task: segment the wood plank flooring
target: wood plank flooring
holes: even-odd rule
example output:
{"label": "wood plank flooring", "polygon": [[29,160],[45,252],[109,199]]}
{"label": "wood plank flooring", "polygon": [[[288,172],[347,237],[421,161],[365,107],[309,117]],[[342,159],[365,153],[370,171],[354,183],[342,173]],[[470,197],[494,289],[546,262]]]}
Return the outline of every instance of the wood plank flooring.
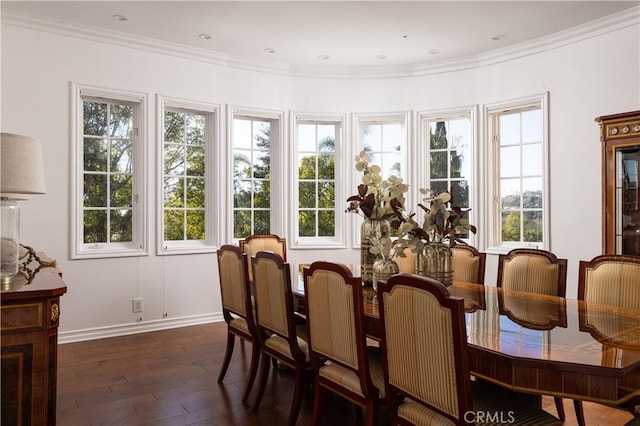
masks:
{"label": "wood plank flooring", "polygon": [[[248,343],[242,345],[237,342],[231,363],[223,384],[217,384],[217,377],[224,354],[226,339],[226,324],[216,323],[106,339],[59,345],[58,376],[57,424],[61,426],[118,425],[136,426],[141,425],[231,425],[235,426],[256,425],[278,426],[286,424],[293,394],[293,375],[291,371],[279,370],[270,377],[259,412],[252,415],[250,408],[240,401],[247,373],[251,349]],[[622,425],[632,418],[629,413],[585,402],[584,407],[587,426]],[[332,398],[321,424],[334,426],[355,424],[355,409],[340,398]],[[298,422],[299,426],[310,424],[312,408],[312,391],[308,389]],[[565,400],[566,426],[576,425],[572,401]],[[556,416],[552,398],[543,397],[543,407]],[[382,424],[389,424],[387,413],[383,413]]]}

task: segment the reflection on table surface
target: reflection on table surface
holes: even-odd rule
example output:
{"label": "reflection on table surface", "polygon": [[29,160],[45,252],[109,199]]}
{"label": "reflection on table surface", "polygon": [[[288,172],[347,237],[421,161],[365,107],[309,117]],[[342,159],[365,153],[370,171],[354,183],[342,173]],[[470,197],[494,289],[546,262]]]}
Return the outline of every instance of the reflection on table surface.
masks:
{"label": "reflection on table surface", "polygon": [[[640,310],[622,308],[551,296],[505,290],[493,286],[456,282],[449,289],[452,294],[464,298],[465,303],[468,344],[513,357],[577,364],[587,366],[606,366],[620,368],[640,368]],[[365,306],[365,320],[379,321],[378,302],[374,290],[363,286]],[[293,291],[300,297],[304,298],[303,267],[309,265],[299,265],[297,274],[293,274]]]}

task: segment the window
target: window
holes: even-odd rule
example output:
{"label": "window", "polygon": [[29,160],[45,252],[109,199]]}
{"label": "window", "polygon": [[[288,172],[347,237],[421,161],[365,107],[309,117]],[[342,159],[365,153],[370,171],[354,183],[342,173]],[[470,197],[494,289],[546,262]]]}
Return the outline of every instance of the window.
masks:
{"label": "window", "polygon": [[72,233],[73,249],[72,258],[147,255],[146,232],[144,226],[145,199],[144,182],[146,158],[143,118],[146,101],[145,95],[111,91],[73,85],[74,99],[73,105],[74,111],[73,131],[75,144],[74,159],[75,178],[73,183],[75,198]]}
{"label": "window", "polygon": [[342,159],[341,152],[342,148],[344,116],[315,117],[295,115],[293,120],[295,147],[295,164],[293,168],[295,172],[295,197],[297,204],[294,209],[294,234],[296,238],[295,245],[300,246],[344,247],[343,229],[344,201],[343,185],[336,185]]}
{"label": "window", "polygon": [[[392,175],[403,178],[405,182],[409,184],[407,174],[407,130],[409,118],[409,113],[391,114],[356,114],[354,127],[357,129],[358,151],[363,150],[368,153],[372,163],[381,167],[383,180]],[[361,220],[358,215],[348,215],[354,217],[353,247],[360,247],[360,228]],[[397,230],[391,228],[391,236],[396,236]],[[356,180],[351,187],[356,188],[360,181]],[[353,167],[355,163],[351,162],[350,167],[356,173]],[[355,152],[349,157],[353,158],[358,152]],[[359,174],[357,179],[361,179]]]}
{"label": "window", "polygon": [[218,109],[217,105],[203,104],[158,96],[158,103],[161,107],[158,122],[162,127],[158,134],[162,135],[159,167],[161,187],[160,208],[161,215],[158,219],[160,226],[158,234],[158,254],[194,252],[209,252],[214,249],[212,200],[213,194],[211,165],[214,164],[214,144],[216,133],[216,114]]}
{"label": "window", "polygon": [[[474,214],[477,209],[474,205],[476,182],[474,178],[475,168],[475,143],[473,135],[475,134],[475,108],[464,108],[458,110],[440,111],[433,113],[424,112],[419,114],[421,144],[426,150],[425,165],[422,169],[426,172],[421,181],[426,182],[425,187],[437,192],[450,191],[452,198],[451,206],[459,207],[465,210],[472,209],[468,214],[469,221],[473,224],[477,222]],[[473,233],[458,236],[470,240],[468,244],[475,245]]]}
{"label": "window", "polygon": [[281,235],[283,227],[283,214],[271,214],[278,211],[272,208],[284,206],[281,186],[275,183],[283,181],[283,167],[277,167],[283,163],[277,158],[280,151],[282,114],[276,112],[260,111],[245,111],[234,108],[231,111],[231,138],[233,150],[233,238],[238,240],[253,234],[273,233]]}
{"label": "window", "polygon": [[548,220],[547,208],[548,204],[547,152],[548,148],[547,133],[547,94],[541,96],[503,104],[487,106],[486,114],[488,121],[488,139],[491,143],[491,164],[489,168],[493,174],[490,187],[493,202],[490,247],[502,247],[503,251],[516,247],[529,246],[548,250],[549,243]]}

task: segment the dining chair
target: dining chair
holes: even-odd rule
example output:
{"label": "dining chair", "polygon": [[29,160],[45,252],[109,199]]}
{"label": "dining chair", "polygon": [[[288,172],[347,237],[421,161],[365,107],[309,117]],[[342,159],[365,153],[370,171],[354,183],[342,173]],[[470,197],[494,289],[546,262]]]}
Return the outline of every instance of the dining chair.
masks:
{"label": "dining chair", "polygon": [[323,411],[327,391],[332,392],[354,403],[365,410],[365,425],[378,425],[379,407],[385,403],[381,354],[379,348],[367,346],[363,325],[364,312],[362,282],[360,277],[354,277],[346,265],[329,262],[315,262],[304,270],[304,281],[307,306],[307,318],[309,351],[314,377],[314,402],[311,425],[317,425]]}
{"label": "dining chair", "polygon": [[465,425],[484,422],[480,416],[502,414],[504,423],[536,425],[560,425],[559,420],[543,410],[518,399],[513,393],[485,382],[473,381],[470,376],[463,299],[452,295],[440,282],[430,278],[407,274],[397,274],[377,287],[381,323],[384,376],[386,397],[394,424],[408,425],[445,424]]}
{"label": "dining chair", "polygon": [[248,272],[247,255],[241,251],[239,247],[231,245],[222,245],[217,253],[220,285],[224,320],[227,324],[227,343],[224,358],[218,378],[218,383],[222,383],[232,357],[236,336],[242,340],[250,342],[252,347],[249,375],[241,401],[247,401],[251,391],[258,369],[260,354],[259,340],[253,312],[250,285],[248,278]]}
{"label": "dining chair", "polygon": [[463,244],[457,244],[451,248],[453,255],[454,280],[480,284],[484,284],[486,257],[486,253],[480,252],[475,248],[469,245]]}
{"label": "dining chair", "polygon": [[499,255],[497,286],[512,290],[521,291],[565,297],[566,289],[567,260],[558,258],[551,252],[538,249],[513,249],[509,253]]}
{"label": "dining chair", "polygon": [[264,393],[270,369],[271,360],[276,359],[294,370],[295,374],[295,384],[292,404],[288,420],[288,425],[295,425],[299,414],[306,384],[306,378],[311,369],[306,338],[307,334],[306,325],[297,321],[294,309],[290,267],[279,254],[268,251],[260,251],[252,259],[255,293],[255,301],[258,333],[262,355],[258,389],[255,402],[253,408],[253,412],[257,412]]}
{"label": "dining chair", "polygon": [[[398,264],[400,274],[401,273],[415,273],[416,267],[417,253],[413,252],[410,248],[406,247],[402,251],[404,257],[396,253],[392,256],[392,260]],[[394,246],[396,245],[397,241],[394,241]]]}
{"label": "dining chair", "polygon": [[[271,251],[280,255],[285,262],[287,261],[286,243],[286,239],[274,234],[253,234],[239,241],[239,246],[242,252],[247,254],[249,261],[260,251]],[[249,282],[253,280],[252,274],[253,270],[249,268]]]}
{"label": "dining chair", "polygon": [[[578,291],[578,299],[619,307],[640,309],[640,257],[623,255],[607,254],[597,256],[588,261],[580,261],[579,266]],[[574,404],[579,426],[585,425],[582,402],[575,400]]]}
{"label": "dining chair", "polygon": [[[498,262],[497,286],[505,289],[565,297],[566,291],[567,260],[558,258],[555,254],[545,250],[518,248],[510,251],[506,254],[500,254]],[[565,420],[564,406],[561,397],[553,397],[560,420]]]}

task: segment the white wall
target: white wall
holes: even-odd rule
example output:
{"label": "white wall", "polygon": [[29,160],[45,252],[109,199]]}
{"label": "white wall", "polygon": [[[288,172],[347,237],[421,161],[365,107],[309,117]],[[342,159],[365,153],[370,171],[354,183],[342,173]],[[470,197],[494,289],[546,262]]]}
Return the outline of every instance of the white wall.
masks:
{"label": "white wall", "polygon": [[[155,256],[155,193],[150,193],[149,206],[150,255],[145,257],[70,261],[70,175],[71,171],[70,110],[70,82],[148,93],[150,163],[149,178],[155,182],[155,94],[215,103],[300,112],[354,113],[396,111],[423,111],[489,103],[550,92],[551,250],[569,261],[567,296],[576,297],[578,260],[591,258],[601,252],[601,167],[599,133],[595,116],[640,109],[640,41],[638,25],[628,26],[569,45],[517,59],[470,70],[413,77],[377,79],[330,79],[291,77],[233,69],[171,56],[2,24],[1,131],[32,135],[43,141],[48,192],[22,204],[22,241],[57,259],[69,291],[62,299],[61,342],[221,319],[221,309],[215,254]],[[289,250],[290,262],[294,263],[323,259],[357,263],[360,254],[354,249],[333,251]],[[131,311],[132,297],[144,297],[142,322]],[[487,267],[487,283],[495,282],[497,259],[491,255]],[[478,223],[481,234],[487,224]]]}

